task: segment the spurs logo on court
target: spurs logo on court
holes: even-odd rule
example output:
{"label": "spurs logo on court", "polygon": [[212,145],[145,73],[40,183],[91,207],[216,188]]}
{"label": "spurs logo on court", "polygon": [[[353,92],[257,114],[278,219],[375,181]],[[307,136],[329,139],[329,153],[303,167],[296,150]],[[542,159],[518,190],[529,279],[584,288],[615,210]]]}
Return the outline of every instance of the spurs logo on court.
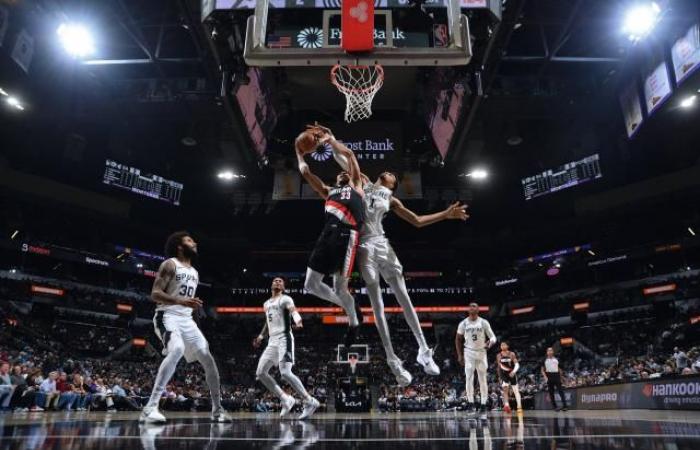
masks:
{"label": "spurs logo on court", "polygon": [[303,48],[321,48],[323,44],[323,30],[316,27],[309,27],[300,31],[297,36],[297,41],[299,45]]}
{"label": "spurs logo on court", "polygon": [[327,143],[326,143],[311,154],[311,155],[314,160],[321,162],[326,161],[330,159],[332,155],[332,150],[331,146]]}

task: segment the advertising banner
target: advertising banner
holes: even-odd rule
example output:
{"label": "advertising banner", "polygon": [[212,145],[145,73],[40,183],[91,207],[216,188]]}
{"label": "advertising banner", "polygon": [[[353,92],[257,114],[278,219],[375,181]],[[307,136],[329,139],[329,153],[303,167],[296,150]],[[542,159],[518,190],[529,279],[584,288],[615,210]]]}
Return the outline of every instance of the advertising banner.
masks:
{"label": "advertising banner", "polygon": [[[572,409],[587,409],[591,410],[608,409],[656,409],[679,410],[700,410],[700,376],[691,376],[668,379],[660,379],[620,384],[598,386],[564,390],[568,405]],[[551,409],[551,403],[547,392],[538,392],[535,397],[535,409]]]}
{"label": "advertising banner", "polygon": [[679,83],[684,80],[700,66],[700,25],[696,24],[688,29],[687,33],[677,40],[672,47],[672,58],[674,67],[674,71],[677,83]]}
{"label": "advertising banner", "polygon": [[671,95],[672,91],[669,73],[665,62],[661,62],[645,79],[644,86],[644,91],[647,110],[648,114],[650,114],[660,107],[667,98]]}
{"label": "advertising banner", "polygon": [[623,90],[620,96],[620,101],[628,137],[632,137],[636,132],[643,121],[643,116],[641,102],[638,92],[638,87],[636,82],[633,82]]}

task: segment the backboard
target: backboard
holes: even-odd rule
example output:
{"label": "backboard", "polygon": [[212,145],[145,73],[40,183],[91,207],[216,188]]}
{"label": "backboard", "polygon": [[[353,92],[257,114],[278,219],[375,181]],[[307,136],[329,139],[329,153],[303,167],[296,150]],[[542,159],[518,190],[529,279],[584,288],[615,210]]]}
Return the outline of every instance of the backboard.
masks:
{"label": "backboard", "polygon": [[[283,67],[352,65],[413,66],[460,66],[468,64],[472,56],[468,18],[461,13],[461,3],[465,0],[449,0],[433,6],[422,23],[422,16],[414,20],[409,16],[423,14],[419,8],[381,8],[382,2],[374,2],[381,7],[373,9],[374,27],[374,48],[363,52],[347,52],[341,46],[343,17],[340,9],[330,7],[321,9],[322,13],[321,25],[312,23],[295,35],[280,34],[280,24],[276,24],[274,33],[268,30],[271,0],[260,0],[255,3],[254,14],[248,17],[245,39],[244,58],[248,65],[264,67]],[[416,22],[413,33],[400,28],[406,17]],[[421,32],[428,38],[422,39]]]}

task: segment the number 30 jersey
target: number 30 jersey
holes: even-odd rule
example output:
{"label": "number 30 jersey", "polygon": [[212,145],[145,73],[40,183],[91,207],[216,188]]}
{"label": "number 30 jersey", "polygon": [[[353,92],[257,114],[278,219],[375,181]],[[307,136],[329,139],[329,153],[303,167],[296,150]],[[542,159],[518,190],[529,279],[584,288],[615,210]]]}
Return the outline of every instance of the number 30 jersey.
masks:
{"label": "number 30 jersey", "polygon": [[488,321],[480,317],[473,321],[468,318],[465,319],[459,324],[457,333],[464,336],[464,342],[465,352],[485,352],[487,349],[487,340],[491,339],[495,340],[495,336]]}
{"label": "number 30 jersey", "polygon": [[[169,282],[164,290],[167,295],[189,298],[194,298],[198,284],[198,271],[192,267],[188,267],[184,265],[176,258],[169,259],[175,264],[175,274]],[[162,311],[170,314],[174,314],[179,316],[190,317],[192,316],[193,309],[182,305],[159,304],[156,308],[156,311]]]}

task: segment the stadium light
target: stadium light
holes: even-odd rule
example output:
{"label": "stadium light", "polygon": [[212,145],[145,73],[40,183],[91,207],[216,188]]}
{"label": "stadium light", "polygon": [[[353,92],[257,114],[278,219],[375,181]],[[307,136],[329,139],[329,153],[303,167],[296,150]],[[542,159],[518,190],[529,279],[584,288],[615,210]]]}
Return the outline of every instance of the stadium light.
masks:
{"label": "stadium light", "polygon": [[23,110],[25,109],[23,105],[21,103],[16,97],[8,96],[6,100],[7,103],[11,106],[19,110]]}
{"label": "stadium light", "polygon": [[696,236],[696,234],[692,227],[688,227],[688,229],[689,233],[693,236]]}
{"label": "stadium light", "polygon": [[229,181],[236,179],[244,179],[247,177],[244,175],[237,174],[229,170],[218,172],[217,177],[222,180]]}
{"label": "stadium light", "polygon": [[591,256],[596,256],[596,253],[593,251],[589,249],[588,252]]}
{"label": "stadium light", "polygon": [[489,175],[488,171],[478,168],[476,169],[475,169],[470,172],[460,175],[462,177],[466,177],[481,181],[482,180],[486,179]]}
{"label": "stadium light", "polygon": [[0,89],[0,95],[4,96],[8,96],[9,95],[6,91],[1,88]]}
{"label": "stadium light", "polygon": [[11,240],[15,239],[19,233],[19,230],[15,230],[11,236]]}
{"label": "stadium light", "polygon": [[74,24],[62,23],[57,30],[58,37],[67,53],[76,58],[83,58],[91,55],[95,53],[95,49],[93,39],[88,29],[82,25],[78,24]]}
{"label": "stadium light", "polygon": [[656,2],[645,2],[636,5],[627,11],[624,21],[623,28],[623,32],[627,34],[630,40],[637,41],[650,34],[660,19],[661,9]]}
{"label": "stadium light", "polygon": [[695,95],[690,95],[682,100],[680,103],[680,106],[687,109],[690,108],[695,105],[695,104],[697,100],[697,96]]}

